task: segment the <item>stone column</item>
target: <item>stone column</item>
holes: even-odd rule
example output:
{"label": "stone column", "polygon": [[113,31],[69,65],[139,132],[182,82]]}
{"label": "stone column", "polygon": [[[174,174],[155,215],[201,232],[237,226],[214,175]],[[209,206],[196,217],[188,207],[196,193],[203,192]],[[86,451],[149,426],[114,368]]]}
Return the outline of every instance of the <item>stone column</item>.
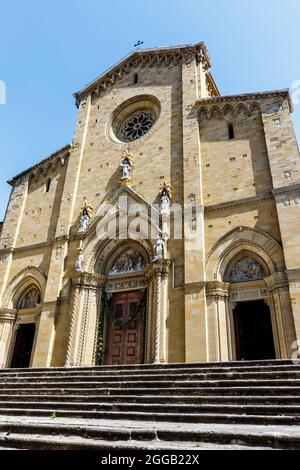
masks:
{"label": "stone column", "polygon": [[207,329],[208,331],[208,362],[225,361],[230,361],[230,341],[231,336],[228,306],[230,291],[230,284],[214,281],[216,282],[210,282],[206,284],[207,309],[208,325]]}
{"label": "stone column", "polygon": [[154,363],[165,363],[167,359],[167,332],[166,328],[167,314],[167,298],[168,276],[170,261],[168,260],[162,260],[153,263],[154,287],[154,296],[155,300],[154,305],[154,326],[153,330],[154,344],[153,359]]}
{"label": "stone column", "polygon": [[72,313],[71,313],[69,337],[66,359],[66,366],[93,365],[94,355],[95,336],[97,333],[97,304],[96,299],[97,291],[102,289],[106,281],[106,277],[99,275],[87,273],[79,273],[73,277],[72,282],[74,291]]}
{"label": "stone column", "polygon": [[293,344],[296,339],[296,332],[290,295],[288,278],[285,272],[274,273],[274,274],[265,280],[270,294],[270,300],[269,304],[272,315],[272,321],[274,333],[274,340],[277,351],[278,359],[286,359],[291,358],[293,351]]}
{"label": "stone column", "polygon": [[147,281],[148,286],[147,287],[147,293],[146,316],[146,320],[145,343],[145,354],[144,363],[148,364],[152,363],[153,349],[153,333],[154,329],[153,325],[154,323],[154,309],[153,307],[154,303],[153,298],[155,286],[154,287],[152,265],[150,265],[145,269],[145,274]]}
{"label": "stone column", "polygon": [[162,322],[161,313],[161,294],[162,276],[162,272],[161,265],[154,266],[155,276],[155,313],[154,336],[155,339],[154,344],[155,344],[154,351],[154,363],[160,363],[161,338],[161,326]]}
{"label": "stone column", "polygon": [[13,309],[0,309],[0,369],[8,367],[8,356],[10,352],[11,343],[13,334],[13,329],[16,319],[17,314],[17,310]]}

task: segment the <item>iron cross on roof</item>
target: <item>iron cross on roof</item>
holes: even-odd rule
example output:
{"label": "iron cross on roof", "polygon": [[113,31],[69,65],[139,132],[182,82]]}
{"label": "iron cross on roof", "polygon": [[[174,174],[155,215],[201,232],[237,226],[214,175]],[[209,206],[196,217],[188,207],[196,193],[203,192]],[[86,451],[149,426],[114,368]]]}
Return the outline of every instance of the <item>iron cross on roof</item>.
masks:
{"label": "iron cross on roof", "polygon": [[140,46],[145,43],[143,42],[145,41],[142,41],[138,40],[138,41],[134,46],[135,48]]}

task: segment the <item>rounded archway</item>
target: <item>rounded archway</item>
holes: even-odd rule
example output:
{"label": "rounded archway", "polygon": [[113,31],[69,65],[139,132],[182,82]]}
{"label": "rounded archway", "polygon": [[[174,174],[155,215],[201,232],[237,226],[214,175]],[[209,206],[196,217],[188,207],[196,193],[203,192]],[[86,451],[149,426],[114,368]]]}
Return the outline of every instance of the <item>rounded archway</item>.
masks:
{"label": "rounded archway", "polygon": [[[224,280],[230,285],[231,297],[230,314],[231,312],[232,335],[234,339],[235,360],[259,360],[276,359],[274,335],[275,337],[277,333],[275,318],[272,320],[271,310],[266,298],[262,294],[265,287],[265,280],[270,274],[267,264],[256,253],[247,251],[241,251],[238,255],[233,258],[226,268],[224,275]],[[231,299],[235,297],[235,302]]]}
{"label": "rounded archway", "polygon": [[217,318],[218,329],[216,334],[218,343],[216,347],[220,352],[214,359],[240,360],[278,359],[291,357],[290,345],[294,339],[293,333],[294,329],[287,277],[285,271],[285,262],[282,248],[277,241],[263,231],[246,227],[237,227],[219,240],[210,251],[206,263],[206,270],[208,279],[207,288],[207,302],[208,308]]}

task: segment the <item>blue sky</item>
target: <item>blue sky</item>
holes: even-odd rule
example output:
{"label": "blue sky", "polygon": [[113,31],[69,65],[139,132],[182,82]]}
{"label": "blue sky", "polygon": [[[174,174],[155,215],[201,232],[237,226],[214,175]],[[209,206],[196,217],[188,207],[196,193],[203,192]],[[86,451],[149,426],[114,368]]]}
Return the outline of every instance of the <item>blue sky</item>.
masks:
{"label": "blue sky", "polygon": [[[0,80],[5,81],[7,89],[7,105],[0,105],[0,153],[1,163],[0,186],[0,221],[3,216],[11,188],[5,183],[8,179],[72,140],[76,111],[72,94],[131,51],[136,41],[142,39],[146,48],[205,41],[213,60],[213,74],[222,94],[229,94],[287,88],[291,87],[294,81],[300,80],[300,0],[220,0],[213,2],[202,0],[117,0],[110,2],[98,0],[0,0],[1,25],[0,34],[1,47],[0,68]],[[297,104],[293,117],[299,140],[300,134],[300,104]]]}

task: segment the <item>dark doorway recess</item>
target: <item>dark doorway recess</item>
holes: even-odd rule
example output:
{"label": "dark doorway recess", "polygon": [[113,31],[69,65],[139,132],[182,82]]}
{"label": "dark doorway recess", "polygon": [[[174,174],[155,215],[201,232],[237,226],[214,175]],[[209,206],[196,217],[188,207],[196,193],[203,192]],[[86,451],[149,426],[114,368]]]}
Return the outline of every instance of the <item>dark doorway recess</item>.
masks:
{"label": "dark doorway recess", "polygon": [[237,360],[259,360],[276,359],[270,310],[267,304],[262,299],[261,301],[239,302],[234,311],[234,318],[236,342]]}
{"label": "dark doorway recess", "polygon": [[30,362],[32,351],[35,333],[36,328],[34,324],[25,324],[18,327],[16,338],[14,350],[11,364],[11,368],[29,368]]}

